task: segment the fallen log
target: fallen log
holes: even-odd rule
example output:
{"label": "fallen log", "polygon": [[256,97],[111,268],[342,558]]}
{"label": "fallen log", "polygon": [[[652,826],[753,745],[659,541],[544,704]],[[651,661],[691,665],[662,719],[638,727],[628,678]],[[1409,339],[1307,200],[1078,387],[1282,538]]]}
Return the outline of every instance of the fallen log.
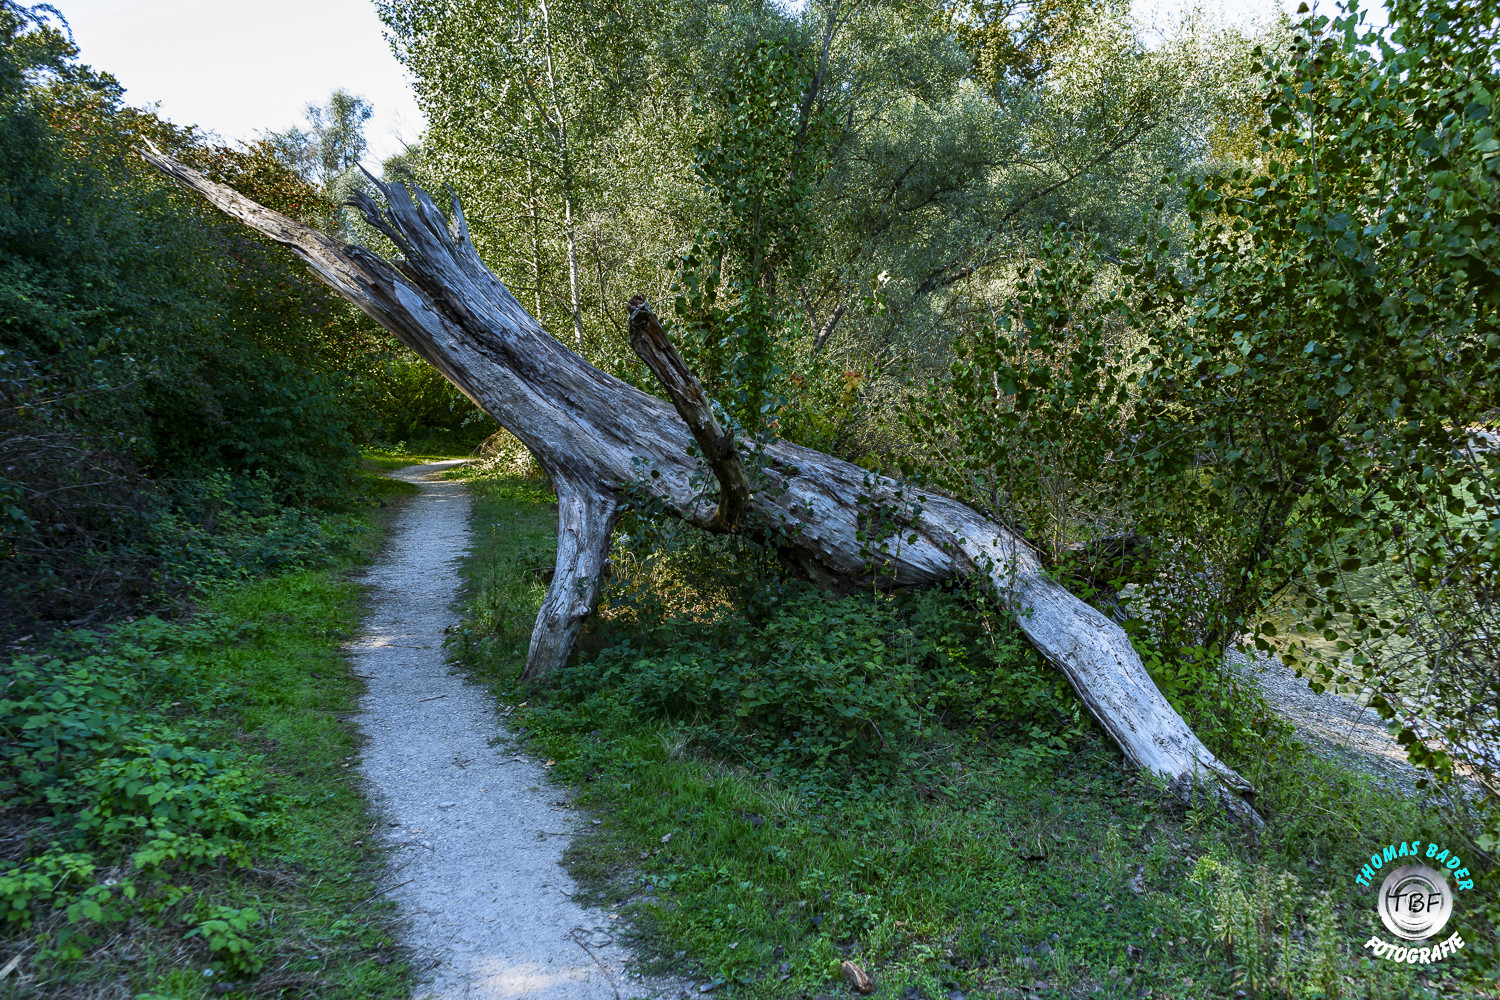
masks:
{"label": "fallen log", "polygon": [[[356,195],[357,207],[403,254],[390,261],[290,219],[152,149],[141,152],[148,161],[228,214],[293,251],[331,288],[351,301],[433,366],[528,448],[551,477],[560,505],[556,567],[533,632],[524,676],[537,681],[564,665],[583,621],[594,608],[611,533],[627,491],[643,492],[685,522],[710,531],[738,530],[743,519],[774,535],[783,556],[814,581],[839,586],[869,581],[873,571],[886,586],[920,586],[977,573],[1016,614],[1023,633],[1067,677],[1080,698],[1133,765],[1159,776],[1181,799],[1206,790],[1240,818],[1259,826],[1248,783],[1211,753],[1158,691],[1121,627],[1049,578],[1035,552],[1022,541],[956,500],[935,494],[917,497],[910,486],[813,450],[776,440],[760,447],[753,483],[693,378],[642,301],[632,302],[632,336],[639,351],[675,399],[672,405],[597,369],[546,332],[477,256],[456,196],[446,217],[425,191],[376,183],[387,204],[383,209],[367,196]],[[717,501],[705,494],[697,449],[724,486]],[[884,538],[860,539],[873,522]],[[873,565],[870,551],[886,546]]]}

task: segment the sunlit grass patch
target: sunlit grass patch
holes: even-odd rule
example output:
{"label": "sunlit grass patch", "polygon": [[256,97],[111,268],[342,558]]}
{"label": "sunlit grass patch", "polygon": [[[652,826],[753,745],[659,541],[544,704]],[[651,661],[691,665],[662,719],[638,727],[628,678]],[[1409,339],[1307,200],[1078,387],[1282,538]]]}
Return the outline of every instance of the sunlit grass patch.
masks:
{"label": "sunlit grass patch", "polygon": [[408,452],[403,450],[399,452],[389,451],[365,451],[361,453],[362,465],[368,470],[387,472],[421,464],[467,458],[467,453],[451,453],[441,450],[429,452]]}

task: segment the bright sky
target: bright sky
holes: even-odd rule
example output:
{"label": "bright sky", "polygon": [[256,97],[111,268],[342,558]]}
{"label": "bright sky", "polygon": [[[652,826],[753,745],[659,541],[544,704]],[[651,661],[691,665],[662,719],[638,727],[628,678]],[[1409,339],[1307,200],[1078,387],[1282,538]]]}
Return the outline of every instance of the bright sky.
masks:
{"label": "bright sky", "polygon": [[231,141],[302,123],[304,106],[310,101],[323,102],[339,86],[371,101],[375,112],[366,129],[372,165],[419,139],[423,121],[402,68],[390,51],[371,0],[51,0],[71,25],[84,62],[115,75],[127,89],[126,100],[139,106],[160,101],[160,114],[179,124],[196,124]]}
{"label": "bright sky", "polygon": [[[246,139],[301,123],[305,103],[324,100],[339,86],[370,100],[376,112],[367,129],[371,165],[418,139],[423,122],[403,71],[390,51],[371,0],[53,0],[71,25],[85,62],[114,74],[127,89],[126,100],[139,106],[160,102],[160,114],[179,124],[196,124],[229,140]],[[1295,0],[1200,0],[1202,6],[1236,21],[1272,17],[1283,1],[1295,9]],[[1148,22],[1170,17],[1187,5],[1181,0],[1134,0],[1137,16]]]}

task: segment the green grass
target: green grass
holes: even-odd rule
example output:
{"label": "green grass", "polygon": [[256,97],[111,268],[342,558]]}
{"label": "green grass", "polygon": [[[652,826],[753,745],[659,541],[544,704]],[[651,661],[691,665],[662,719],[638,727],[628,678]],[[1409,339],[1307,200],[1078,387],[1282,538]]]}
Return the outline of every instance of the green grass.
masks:
{"label": "green grass", "polygon": [[[1256,784],[1269,827],[1257,840],[1212,809],[1183,809],[1123,766],[1119,753],[1092,724],[1070,731],[1065,752],[1033,734],[936,727],[923,740],[893,748],[901,767],[873,758],[846,770],[842,788],[825,771],[787,766],[734,712],[701,707],[649,713],[626,694],[662,680],[648,665],[629,685],[603,682],[629,672],[615,645],[629,637],[644,661],[683,669],[675,654],[695,634],[680,621],[674,636],[631,635],[600,625],[584,636],[570,682],[549,690],[522,690],[518,678],[551,547],[556,513],[545,487],[523,480],[473,479],[478,542],[468,565],[471,607],[457,655],[512,706],[524,740],[600,822],[568,855],[588,898],[628,916],[646,966],[724,984],[718,995],[807,998],[845,993],[839,963],[849,959],[874,974],[882,997],[1015,996],[1062,997],[1420,997],[1456,990],[1464,960],[1425,970],[1362,959],[1360,944],[1380,929],[1369,891],[1351,881],[1372,848],[1411,839],[1457,842],[1435,814],[1307,753],[1246,694],[1239,725],[1211,727],[1227,741],[1213,747]],[[1457,924],[1471,942],[1486,934],[1459,910]],[[740,638],[720,636],[727,657]]]}
{"label": "green grass", "polygon": [[404,450],[400,452],[366,451],[361,454],[362,464],[366,470],[384,472],[393,471],[413,465],[453,459],[468,458],[468,453],[451,453],[440,449],[438,450],[417,452]]}
{"label": "green grass", "polygon": [[[203,997],[298,996],[379,1000],[409,996],[413,969],[392,938],[393,906],[379,898],[375,883],[382,861],[369,838],[372,819],[350,772],[359,750],[357,735],[344,717],[355,710],[361,688],[341,650],[361,618],[360,590],[348,575],[379,543],[378,519],[367,514],[357,543],[338,562],[208,594],[193,616],[169,623],[149,618],[89,636],[60,637],[53,651],[64,665],[92,651],[101,689],[127,693],[111,721],[63,768],[53,788],[58,796],[90,795],[87,783],[102,759],[131,759],[141,740],[209,754],[224,763],[255,807],[241,832],[220,838],[227,854],[198,864],[168,861],[156,868],[131,858],[145,833],[109,843],[96,834],[81,843],[99,866],[90,878],[66,880],[30,904],[28,921],[0,922],[0,963],[19,952],[22,963],[0,985],[0,997]],[[11,884],[17,883],[64,830],[39,807],[0,812]],[[69,907],[111,884],[135,886],[137,900],[116,898],[99,912]],[[137,812],[191,839],[197,818],[173,819],[136,802]],[[160,680],[133,687],[129,672]]]}
{"label": "green grass", "polygon": [[378,498],[385,498],[402,497],[420,494],[420,487],[412,483],[384,476],[367,476],[370,484],[369,495]]}

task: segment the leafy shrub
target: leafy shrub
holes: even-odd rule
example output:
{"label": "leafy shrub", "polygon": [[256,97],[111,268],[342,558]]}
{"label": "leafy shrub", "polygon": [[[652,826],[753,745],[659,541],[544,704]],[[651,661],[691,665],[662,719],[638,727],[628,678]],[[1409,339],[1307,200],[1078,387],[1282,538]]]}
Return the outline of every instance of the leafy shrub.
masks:
{"label": "leafy shrub", "polygon": [[240,346],[239,356],[217,359],[213,404],[204,405],[201,386],[159,387],[152,395],[152,448],[148,463],[155,469],[180,481],[228,473],[258,481],[278,504],[336,507],[346,503],[350,473],[357,457],[344,398],[352,392],[348,375],[307,370],[305,360]]}
{"label": "leafy shrub", "polygon": [[110,635],[76,634],[66,655],[16,657],[0,671],[6,686],[0,702],[0,793],[11,807],[34,818],[41,850],[5,867],[0,877],[0,920],[27,926],[48,910],[62,909],[69,924],[106,923],[161,912],[184,892],[168,882],[172,873],[224,862],[247,864],[252,846],[280,822],[281,804],[261,788],[249,754],[195,747],[191,725],[143,711],[143,705],[186,706],[208,714],[221,696],[182,654],[183,646],[238,639],[211,625],[187,630],[149,619],[120,628]]}
{"label": "leafy shrub", "polygon": [[[108,849],[144,839],[146,845],[135,861],[164,855],[176,859],[205,860],[223,858],[242,860],[246,838],[263,832],[268,824],[266,798],[257,787],[258,781],[241,766],[235,754],[162,743],[126,746],[122,755],[107,757],[78,772],[62,793],[55,785],[49,800],[57,816],[70,807],[77,809],[67,833],[71,839]],[[181,842],[180,830],[192,830],[191,840]]]}
{"label": "leafy shrub", "polygon": [[660,621],[645,640],[624,638],[562,674],[558,693],[567,700],[615,707],[636,716],[661,717],[692,727],[703,743],[756,762],[759,769],[810,774],[836,787],[850,781],[881,783],[926,767],[928,744],[946,730],[960,728],[1030,744],[1033,754],[1057,754],[1083,723],[1083,712],[1064,682],[1025,642],[1014,623],[957,593],[929,592],[888,597],[859,594],[832,599],[802,588],[787,588],[777,600],[751,601],[759,615],[727,608],[706,623],[679,614]]}
{"label": "leafy shrub", "polygon": [[93,857],[88,854],[50,851],[32,860],[26,867],[11,869],[0,877],[0,900],[4,905],[0,918],[26,926],[32,923],[32,905],[35,900],[51,898],[60,891],[91,885],[96,867]]}
{"label": "leafy shrub", "polygon": [[[1234,762],[1254,760],[1270,742],[1291,736],[1295,729],[1273,711],[1264,693],[1254,681],[1224,667],[1222,658],[1212,649],[1199,646],[1182,647],[1169,655],[1138,635],[1132,640],[1149,674],[1162,694],[1215,754]],[[1127,627],[1135,628],[1136,623],[1127,621]]]}
{"label": "leafy shrub", "polygon": [[187,932],[187,937],[201,937],[206,941],[220,969],[231,974],[256,974],[265,967],[265,958],[257,952],[248,936],[248,932],[262,921],[261,915],[254,909],[217,905],[208,908],[208,916]]}
{"label": "leafy shrub", "polygon": [[218,471],[199,480],[180,483],[172,494],[171,505],[159,513],[151,539],[166,578],[176,588],[199,590],[213,584],[241,580],[313,565],[347,551],[355,529],[343,519],[280,503],[275,485],[264,472],[251,475],[233,475]]}

